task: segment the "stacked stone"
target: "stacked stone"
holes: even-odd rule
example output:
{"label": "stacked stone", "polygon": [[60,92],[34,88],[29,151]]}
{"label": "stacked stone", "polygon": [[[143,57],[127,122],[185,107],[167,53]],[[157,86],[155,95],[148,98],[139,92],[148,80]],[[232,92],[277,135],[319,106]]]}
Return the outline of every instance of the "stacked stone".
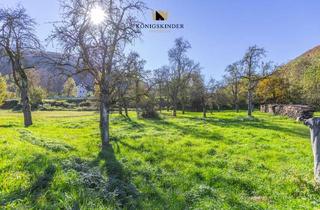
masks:
{"label": "stacked stone", "polygon": [[296,118],[304,119],[308,119],[313,117],[313,113],[315,112],[315,108],[311,106],[305,105],[290,105],[272,104],[268,104],[264,105],[261,105],[260,107],[260,111],[263,112],[270,113],[274,115],[280,115],[287,116],[291,118],[298,119]]}

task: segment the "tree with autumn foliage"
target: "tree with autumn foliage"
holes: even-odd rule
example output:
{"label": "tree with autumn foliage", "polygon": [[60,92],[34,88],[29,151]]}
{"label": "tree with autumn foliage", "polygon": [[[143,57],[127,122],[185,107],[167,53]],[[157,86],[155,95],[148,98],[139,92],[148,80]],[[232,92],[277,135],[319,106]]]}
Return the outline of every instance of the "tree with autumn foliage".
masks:
{"label": "tree with autumn foliage", "polygon": [[260,81],[259,82],[256,89],[256,95],[259,101],[259,103],[263,104],[272,103],[288,103],[289,95],[289,84],[287,80],[283,77],[279,71],[276,71],[270,76]]}

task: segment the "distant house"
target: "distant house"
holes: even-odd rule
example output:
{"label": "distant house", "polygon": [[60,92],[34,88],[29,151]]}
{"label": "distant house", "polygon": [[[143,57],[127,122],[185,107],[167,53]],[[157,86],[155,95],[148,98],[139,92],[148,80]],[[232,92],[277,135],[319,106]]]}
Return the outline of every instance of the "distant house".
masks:
{"label": "distant house", "polygon": [[77,96],[78,98],[82,98],[87,97],[88,93],[88,91],[87,89],[83,84],[79,84],[77,87]]}

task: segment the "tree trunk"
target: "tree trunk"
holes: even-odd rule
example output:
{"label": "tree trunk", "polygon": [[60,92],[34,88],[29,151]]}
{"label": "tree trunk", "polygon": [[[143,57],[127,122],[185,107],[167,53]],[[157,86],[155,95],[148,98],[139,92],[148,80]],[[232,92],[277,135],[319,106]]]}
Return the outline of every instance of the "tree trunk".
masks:
{"label": "tree trunk", "polygon": [[172,114],[175,118],[177,115],[176,114],[177,106],[174,102],[173,107],[173,114]]}
{"label": "tree trunk", "polygon": [[318,131],[318,135],[313,138],[311,143],[312,143],[313,154],[314,158],[314,173],[315,179],[319,184],[320,180],[320,138],[319,133]]}
{"label": "tree trunk", "polygon": [[24,81],[22,87],[20,91],[21,91],[21,98],[22,110],[24,117],[24,123],[25,127],[31,126],[32,125],[32,121],[31,108],[29,99],[28,94],[28,86],[27,81]]}
{"label": "tree trunk", "polygon": [[250,89],[248,92],[248,116],[251,117],[252,115],[252,92]]}
{"label": "tree trunk", "polygon": [[159,106],[159,110],[161,114],[162,110],[162,92],[161,83],[159,86],[159,99],[160,97],[159,101],[160,99]]}
{"label": "tree trunk", "polygon": [[309,126],[310,130],[311,138],[311,142],[314,160],[314,177],[316,182],[320,183],[320,124],[320,118],[313,118],[305,121],[305,124]]}
{"label": "tree trunk", "polygon": [[119,114],[122,115],[123,114],[122,111],[122,107],[123,106],[119,105]]}
{"label": "tree trunk", "polygon": [[208,117],[206,115],[207,109],[206,111],[206,106],[203,106],[203,118],[204,118]]}
{"label": "tree trunk", "polygon": [[234,108],[237,113],[239,112],[239,103],[238,96],[239,95],[235,94],[234,101]]}
{"label": "tree trunk", "polygon": [[107,146],[109,146],[110,142],[109,125],[109,108],[108,103],[107,94],[101,93],[100,113],[100,127],[102,146],[103,148]]}
{"label": "tree trunk", "polygon": [[129,117],[128,112],[128,108],[126,103],[124,108],[125,110],[125,116],[128,117]]}
{"label": "tree trunk", "polygon": [[138,93],[139,89],[139,80],[136,80],[135,82],[136,96],[136,110],[137,118],[139,118],[139,101],[140,103],[139,98],[139,91]]}
{"label": "tree trunk", "polygon": [[182,114],[185,114],[185,105],[183,101],[182,104]]}

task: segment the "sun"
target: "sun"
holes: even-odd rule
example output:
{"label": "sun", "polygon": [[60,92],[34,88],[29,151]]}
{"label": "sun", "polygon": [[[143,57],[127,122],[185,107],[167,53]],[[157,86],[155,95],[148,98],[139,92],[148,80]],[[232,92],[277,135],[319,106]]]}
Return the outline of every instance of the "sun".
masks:
{"label": "sun", "polygon": [[91,22],[95,25],[97,25],[103,22],[105,18],[105,12],[100,6],[96,6],[90,10],[90,18]]}

